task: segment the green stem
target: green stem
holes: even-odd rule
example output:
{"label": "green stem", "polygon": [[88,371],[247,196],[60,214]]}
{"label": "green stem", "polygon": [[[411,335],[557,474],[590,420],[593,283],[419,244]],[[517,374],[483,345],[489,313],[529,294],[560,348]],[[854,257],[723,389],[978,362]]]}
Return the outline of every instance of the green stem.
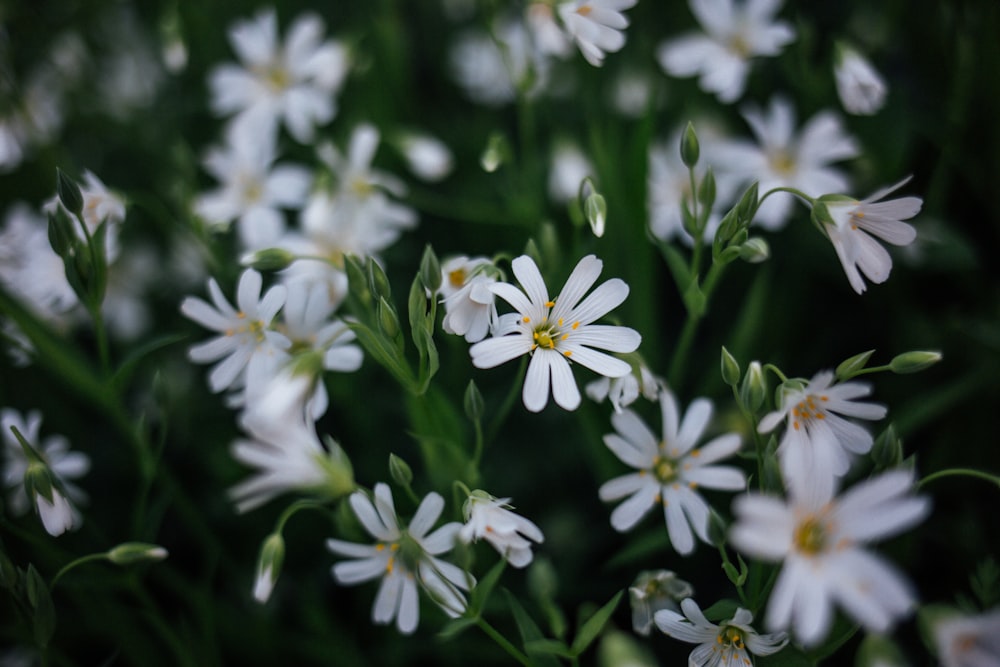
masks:
{"label": "green stem", "polygon": [[516,380],[512,383],[509,391],[486,431],[485,442],[491,442],[505,419],[509,413],[517,397],[521,393],[524,378],[529,356],[523,356]]}
{"label": "green stem", "polygon": [[76,567],[85,563],[101,560],[107,560],[107,553],[103,552],[101,553],[91,554],[75,559],[61,568],[52,579],[49,586],[50,590],[54,588],[61,578],[68,572]]}
{"label": "green stem", "polygon": [[[676,388],[680,385],[693,342],[701,320],[704,316],[704,312],[698,313],[689,311],[681,334],[673,353],[668,381],[669,386]],[[712,294],[718,283],[725,268],[725,264],[717,262],[712,264],[707,274],[702,290],[704,298],[704,309],[707,310],[707,305]]]}
{"label": "green stem", "polygon": [[279,534],[283,532],[285,525],[293,515],[302,510],[309,509],[316,509],[321,510],[326,508],[325,503],[309,500],[299,500],[286,507],[276,522],[274,532]]}
{"label": "green stem", "polygon": [[811,207],[815,204],[816,199],[795,188],[781,186],[783,187],[777,187],[770,190],[760,197],[757,204],[757,208],[759,208],[766,198],[773,194],[781,192],[789,193],[799,198]]}
{"label": "green stem", "polygon": [[[717,546],[719,553],[724,565],[729,565],[730,567],[734,567],[727,554],[724,543],[719,543]],[[749,608],[748,600],[742,585],[737,584],[733,582],[739,596],[742,604],[745,608]]]}
{"label": "green stem", "polygon": [[982,479],[989,482],[1000,488],[1000,476],[969,468],[952,468],[934,472],[926,476],[917,483],[917,488],[919,489],[928,483],[937,479],[952,476],[964,476]]}
{"label": "green stem", "polygon": [[528,666],[531,664],[527,656],[516,648],[513,644],[481,617],[477,617],[475,621],[477,626],[492,639],[513,658],[522,665]]}

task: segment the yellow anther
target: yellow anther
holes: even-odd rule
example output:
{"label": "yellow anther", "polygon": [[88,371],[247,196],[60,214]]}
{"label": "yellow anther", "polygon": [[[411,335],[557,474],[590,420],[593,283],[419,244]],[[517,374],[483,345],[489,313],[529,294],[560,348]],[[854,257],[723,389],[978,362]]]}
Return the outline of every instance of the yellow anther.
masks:
{"label": "yellow anther", "polygon": [[523,318],[523,322],[526,323],[530,323],[531,319],[530,317],[526,316],[524,317]]}
{"label": "yellow anther", "polygon": [[583,16],[587,16],[591,13],[593,8],[589,4],[585,4],[577,9],[576,11],[579,15]]}
{"label": "yellow anther", "polygon": [[564,322],[563,318],[559,318],[557,322],[558,326],[561,327],[562,327]]}
{"label": "yellow anther", "polygon": [[569,357],[572,355],[572,351],[568,350],[567,350],[563,352],[564,356]]}
{"label": "yellow anther", "polygon": [[237,313],[236,316],[238,319],[242,319],[246,318],[246,314],[242,311],[241,311]]}
{"label": "yellow anther", "polygon": [[547,308],[551,308],[554,307],[555,303],[552,301],[548,301],[544,304]]}
{"label": "yellow anther", "polygon": [[571,325],[571,327],[574,331],[575,330],[580,326],[580,322],[578,320]]}
{"label": "yellow anther", "polygon": [[462,269],[456,269],[448,273],[448,278],[451,285],[456,288],[460,288],[464,285],[466,277],[466,272]]}

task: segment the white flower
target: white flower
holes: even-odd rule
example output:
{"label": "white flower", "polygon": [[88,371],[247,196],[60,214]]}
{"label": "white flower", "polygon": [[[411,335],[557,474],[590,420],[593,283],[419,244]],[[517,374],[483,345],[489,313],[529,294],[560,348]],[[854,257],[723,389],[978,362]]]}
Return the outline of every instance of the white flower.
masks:
{"label": "white flower", "polygon": [[252,20],[240,20],[229,29],[229,39],[242,65],[226,64],[217,67],[210,73],[211,105],[215,113],[224,116],[240,113],[239,122],[252,118],[283,122],[293,137],[302,144],[312,141],[316,126],[329,122],[336,115],[335,96],[346,77],[349,67],[348,56],[345,46],[333,40],[321,41],[325,25],[317,15],[307,14],[298,17],[289,28],[284,45],[278,43],[276,14],[273,9],[260,11]]}
{"label": "white flower", "polygon": [[540,53],[553,55],[562,58],[568,56],[572,51],[573,44],[556,20],[552,5],[547,0],[543,1],[531,2],[525,11],[525,21],[530,33],[532,40]]}
{"label": "white flower", "polygon": [[867,543],[898,534],[922,520],[931,508],[927,498],[910,495],[914,479],[912,470],[895,470],[854,485],[839,497],[808,473],[787,477],[788,499],[752,493],[736,498],[733,507],[736,521],[729,533],[733,546],[746,554],[770,562],[784,561],[768,603],[766,623],[770,631],[792,628],[796,639],[806,647],[821,643],[831,627],[834,605],[838,605],[869,632],[886,633],[897,619],[909,613],[916,601],[908,583],[890,564],[863,547]]}
{"label": "white flower", "polygon": [[602,65],[606,53],[619,51],[625,45],[625,37],[622,31],[630,25],[622,11],[634,6],[638,0],[571,0],[558,5],[557,11],[568,33],[576,42],[586,60],[592,65],[598,67]]}
{"label": "white flower", "polygon": [[[856,157],[860,151],[857,142],[845,132],[839,117],[830,111],[821,111],[811,118],[799,133],[795,132],[795,111],[787,100],[775,96],[766,114],[751,106],[742,113],[757,139],[759,145],[735,141],[716,146],[713,152],[713,163],[723,175],[735,177],[744,182],[758,181],[761,195],[776,187],[796,188],[811,196],[847,190],[847,180],[840,170],[827,166],[833,162]],[[792,196],[786,193],[775,193],[761,204],[754,221],[771,231],[783,227],[792,211]]]}
{"label": "white flower", "polygon": [[949,615],[934,623],[932,630],[933,638],[942,667],[993,667],[1000,663],[1000,607],[977,615]]}
{"label": "white flower", "polygon": [[648,636],[653,625],[655,613],[663,609],[678,610],[678,601],[689,597],[694,593],[691,584],[678,578],[674,572],[666,570],[642,571],[629,589],[630,605],[632,609],[632,623],[634,631],[644,636]]}
{"label": "white flower", "polygon": [[261,299],[262,277],[256,270],[248,269],[241,275],[237,291],[238,310],[233,308],[214,279],[209,280],[208,284],[213,306],[199,297],[186,297],[181,305],[181,312],[190,319],[211,330],[219,332],[218,336],[190,348],[189,357],[198,364],[221,360],[210,372],[209,383],[215,393],[237,385],[247,377],[266,376],[277,360],[277,353],[288,348],[291,344],[287,337],[271,328],[271,322],[285,301],[287,288],[280,285],[272,286]]}
{"label": "white flower", "polygon": [[657,401],[661,390],[664,386],[664,382],[655,376],[644,364],[640,364],[637,369],[626,375],[616,378],[602,377],[589,383],[585,387],[585,392],[587,396],[596,402],[600,402],[607,398],[617,414],[625,407],[630,405],[641,395],[649,401]]}
{"label": "white flower", "polygon": [[510,510],[509,498],[496,498],[486,492],[477,490],[472,492],[467,498],[463,510],[466,521],[457,535],[466,544],[483,538],[514,567],[523,568],[532,561],[532,542],[540,543],[545,539],[537,524]]}
{"label": "white flower", "polygon": [[241,416],[240,423],[252,439],[238,439],[232,443],[231,453],[237,461],[256,470],[254,475],[230,488],[227,495],[235,503],[237,512],[243,513],[256,508],[277,496],[290,491],[317,492],[328,488],[333,496],[351,490],[350,474],[342,463],[342,453],[339,449],[327,452],[319,440],[311,421],[304,421],[301,415],[291,414],[281,421],[248,410]]}
{"label": "white flower", "polygon": [[844,109],[849,113],[857,115],[873,115],[879,111],[884,104],[887,93],[887,87],[882,77],[869,61],[856,50],[846,45],[840,45],[837,51],[834,72],[837,91]]}
{"label": "white flower", "polygon": [[[16,515],[24,514],[33,505],[49,535],[57,536],[81,524],[83,518],[73,505],[86,502],[86,494],[71,481],[86,474],[90,467],[90,459],[85,453],[70,451],[69,441],[61,435],[50,435],[41,440],[39,434],[42,418],[38,411],[29,412],[26,417],[10,407],[0,410],[0,438],[3,444],[3,485],[11,511]],[[52,499],[46,497],[36,488],[32,488],[34,498],[29,498],[26,489],[26,477],[38,475],[48,477]],[[41,459],[41,463],[30,459],[12,431],[12,427],[16,428]],[[36,470],[40,464],[45,470]]]}
{"label": "white flower", "polygon": [[372,613],[372,621],[377,624],[389,624],[395,619],[398,631],[408,635],[415,630],[419,621],[418,589],[422,588],[450,617],[457,617],[466,609],[466,602],[462,591],[467,591],[474,583],[473,577],[460,568],[436,557],[452,549],[461,524],[450,522],[427,534],[440,515],[444,505],[443,497],[431,491],[421,502],[408,526],[401,526],[394,507],[391,490],[385,483],[378,483],[374,490],[374,501],[358,490],[349,497],[350,505],[365,530],[377,540],[373,546],[333,539],[326,540],[331,552],[354,559],[334,564],[332,571],[337,583],[351,585],[381,578]]}
{"label": "white flower", "polygon": [[596,173],[590,161],[577,145],[569,141],[558,141],[554,147],[551,160],[551,167],[549,171],[548,188],[549,195],[552,200],[558,203],[564,204],[579,197],[581,184],[584,179]]}
{"label": "white flower", "polygon": [[683,555],[691,554],[695,545],[692,530],[704,542],[709,543],[710,507],[696,491],[698,487],[721,490],[742,490],[747,483],[743,472],[736,467],[710,465],[736,453],[741,445],[740,437],[734,433],[718,436],[701,448],[695,448],[711,418],[712,403],[703,397],[693,401],[682,421],[679,416],[677,403],[671,392],[665,389],[660,398],[664,437],[658,439],[635,412],[627,409],[610,417],[616,433],[604,435],[604,442],[619,459],[637,471],[611,480],[599,487],[599,497],[606,502],[628,497],[611,513],[611,525],[621,533],[630,530],[657,504],[662,504],[670,540],[677,552]]}
{"label": "white flower", "polygon": [[604,376],[617,377],[630,373],[631,368],[625,361],[597,351],[593,348],[620,353],[634,352],[642,339],[637,332],[627,327],[591,324],[625,301],[629,290],[627,284],[616,278],[606,281],[585,298],[585,294],[598,278],[604,263],[592,254],[581,259],[571,274],[559,296],[552,300],[534,260],[525,254],[513,260],[511,269],[524,291],[506,283],[494,283],[489,289],[514,307],[518,314],[505,316],[496,336],[481,341],[469,348],[473,363],[478,368],[491,368],[525,354],[531,355],[522,396],[525,407],[532,412],[541,411],[548,402],[550,387],[555,402],[564,409],[573,410],[580,404],[580,393],[573,376],[570,360]]}
{"label": "white flower", "polygon": [[425,181],[432,182],[440,181],[451,173],[454,161],[451,151],[443,141],[427,134],[407,133],[400,140],[401,149],[410,170],[417,176]]}
{"label": "white flower", "polygon": [[908,182],[908,178],[892,186],[881,190],[862,201],[821,198],[834,224],[824,221],[824,227],[838,255],[852,288],[859,294],[864,292],[866,288],[861,272],[873,283],[882,283],[888,278],[893,264],[888,253],[873,237],[898,246],[907,246],[916,239],[916,231],[910,224],[901,222],[918,215],[923,201],[918,197],[905,197],[883,201],[878,201]]}
{"label": "white flower", "polygon": [[844,416],[869,420],[883,419],[887,411],[885,406],[857,400],[871,394],[871,384],[854,380],[834,385],[834,374],[830,371],[823,371],[816,374],[804,388],[783,393],[780,409],[764,415],[758,426],[759,433],[769,433],[787,419],[786,429],[778,449],[782,472],[786,479],[806,476],[819,486],[823,493],[831,494],[838,478],[845,475],[850,467],[852,455],[867,453],[872,447],[873,439],[870,433],[862,427],[844,418]]}
{"label": "white flower", "polygon": [[220,183],[220,187],[199,196],[194,203],[195,212],[213,226],[225,227],[235,220],[242,246],[252,250],[271,246],[278,241],[285,228],[285,222],[281,209],[300,209],[304,204],[312,182],[312,174],[304,167],[292,165],[274,166],[276,148],[274,133],[260,131],[251,124],[238,124],[228,127],[225,146],[211,149],[204,158],[203,165]]}
{"label": "white flower", "polygon": [[494,266],[488,258],[478,257],[457,256],[447,260],[441,265],[442,275],[442,283],[439,292],[446,311],[442,324],[443,330],[448,333],[464,336],[469,343],[477,342],[486,337],[497,318],[494,295],[489,286],[497,281],[492,272],[484,269]]}
{"label": "white flower", "polygon": [[687,598],[680,603],[684,616],[668,609],[655,613],[655,623],[662,632],[676,639],[699,644],[690,655],[688,663],[690,667],[715,667],[720,664],[737,666],[752,665],[747,651],[753,655],[766,656],[781,650],[788,642],[786,632],[760,635],[751,627],[753,616],[747,609],[738,608],[733,618],[718,625],[709,622],[693,599]]}
{"label": "white flower", "polygon": [[707,34],[689,33],[663,43],[657,48],[657,60],[668,74],[678,77],[700,75],[699,84],[703,90],[713,93],[724,103],[732,103],[742,96],[750,66],[750,59],[755,56],[777,56],[788,43],[795,39],[795,32],[787,22],[773,20],[780,6],[780,0],[751,0],[738,4],[733,0],[688,0],[691,10]]}

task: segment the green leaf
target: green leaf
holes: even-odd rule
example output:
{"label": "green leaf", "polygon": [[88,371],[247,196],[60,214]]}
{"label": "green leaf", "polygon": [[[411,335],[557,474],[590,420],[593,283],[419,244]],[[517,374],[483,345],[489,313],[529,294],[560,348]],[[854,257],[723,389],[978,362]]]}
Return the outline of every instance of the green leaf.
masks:
{"label": "green leaf", "polygon": [[874,349],[861,353],[857,354],[840,363],[835,370],[835,375],[838,381],[845,381],[853,377],[864,368],[875,350]]}
{"label": "green leaf", "polygon": [[736,600],[728,599],[721,599],[702,611],[708,621],[717,622],[731,619],[734,617],[739,605]]}
{"label": "green leaf", "polygon": [[707,304],[707,300],[698,283],[698,279],[692,279],[682,296],[684,302],[687,310],[691,317],[699,317],[703,315]]}
{"label": "green leaf", "polygon": [[484,608],[489,597],[506,568],[507,561],[501,558],[478,582],[471,592],[469,608],[478,614]]}
{"label": "green leaf", "polygon": [[29,565],[26,577],[26,588],[28,600],[33,610],[32,618],[35,641],[41,648],[47,646],[55,630],[56,618],[55,610],[48,587],[33,565]]}
{"label": "green leaf", "polygon": [[539,639],[525,643],[525,649],[527,653],[555,655],[561,657],[569,659],[574,658],[577,654],[572,651],[564,642],[554,639]]}
{"label": "green leaf", "polygon": [[531,658],[532,665],[543,667],[558,667],[559,663],[549,654],[533,652],[528,647],[533,642],[545,639],[537,625],[509,590],[503,589],[507,602],[519,631],[525,650]]}
{"label": "green leaf", "polygon": [[660,243],[659,245],[665,261],[670,271],[679,290],[691,283],[691,275],[687,261],[681,253],[672,245],[665,243]]}
{"label": "green leaf", "polygon": [[144,358],[161,349],[182,341],[189,337],[185,334],[166,334],[147,341],[138,347],[130,351],[120,364],[111,379],[113,384],[118,387],[124,387],[127,383],[135,369]]}
{"label": "green leaf", "polygon": [[475,618],[465,616],[449,620],[438,634],[438,639],[447,640],[453,638],[471,627],[475,627],[476,623]]}
{"label": "green leaf", "polygon": [[577,656],[583,653],[601,632],[619,603],[624,591],[619,591],[613,598],[590,617],[582,626],[574,639],[572,646],[573,653]]}
{"label": "green leaf", "polygon": [[814,663],[803,652],[793,645],[790,644],[777,653],[769,656],[760,656],[756,657],[756,667],[814,667]]}

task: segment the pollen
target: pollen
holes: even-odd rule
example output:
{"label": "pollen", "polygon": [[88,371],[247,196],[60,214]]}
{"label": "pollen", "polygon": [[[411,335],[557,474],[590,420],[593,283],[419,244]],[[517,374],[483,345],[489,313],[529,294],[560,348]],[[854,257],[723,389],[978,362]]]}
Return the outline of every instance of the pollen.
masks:
{"label": "pollen", "polygon": [[448,273],[448,279],[451,285],[455,288],[460,288],[465,284],[466,272],[462,269],[456,269]]}
{"label": "pollen", "polygon": [[827,529],[824,523],[815,517],[809,517],[798,525],[793,534],[793,543],[797,549],[806,555],[811,556],[815,555],[824,550],[827,540]]}
{"label": "pollen", "polygon": [[586,17],[592,12],[593,8],[589,4],[585,4],[577,9],[576,12],[580,15]]}
{"label": "pollen", "polygon": [[527,316],[524,316],[522,320],[525,323],[529,323],[531,322],[531,318]]}
{"label": "pollen", "polygon": [[579,321],[575,321],[571,326],[572,329],[575,330],[580,326],[580,322]]}
{"label": "pollen", "polygon": [[572,351],[568,350],[567,350],[563,352],[564,356],[569,357],[572,355]]}
{"label": "pollen", "polygon": [[547,308],[551,308],[555,305],[554,301],[548,301],[544,304]]}

